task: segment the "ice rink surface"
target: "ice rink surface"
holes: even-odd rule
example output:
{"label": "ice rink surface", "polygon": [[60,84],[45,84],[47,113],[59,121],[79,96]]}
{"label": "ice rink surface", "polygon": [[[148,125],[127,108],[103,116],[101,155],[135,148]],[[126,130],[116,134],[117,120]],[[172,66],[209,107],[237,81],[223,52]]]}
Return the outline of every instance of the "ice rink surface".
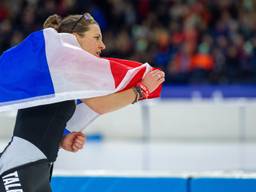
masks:
{"label": "ice rink surface", "polygon": [[[59,156],[55,164],[55,170],[63,170],[79,172],[80,171],[92,170],[125,171],[129,170],[136,171],[157,171],[181,173],[184,172],[191,172],[220,171],[231,171],[238,170],[252,172],[256,171],[256,143],[177,143],[155,142],[147,143],[137,142],[109,141],[97,142],[91,141],[86,143],[85,148],[76,153],[67,152],[61,149],[59,152]],[[0,149],[3,150],[7,142],[2,140],[0,143]]]}
{"label": "ice rink surface", "polygon": [[157,142],[151,143],[131,142],[112,141],[106,142],[88,142],[83,150],[76,153],[72,153],[61,150],[57,161],[55,164],[55,170],[68,170],[72,171],[93,170],[121,170],[157,171],[178,172],[216,171],[220,170],[227,171],[239,170],[246,171],[256,171],[256,143],[176,143],[161,143]]}

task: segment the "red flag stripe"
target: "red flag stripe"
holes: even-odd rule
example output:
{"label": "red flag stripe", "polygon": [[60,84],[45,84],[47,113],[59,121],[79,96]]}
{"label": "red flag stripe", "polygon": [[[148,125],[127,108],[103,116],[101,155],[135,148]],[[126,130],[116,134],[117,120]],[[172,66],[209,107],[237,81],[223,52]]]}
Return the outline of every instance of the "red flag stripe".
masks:
{"label": "red flag stripe", "polygon": [[[133,61],[121,59],[113,58],[107,58],[105,59],[109,60],[112,74],[115,82],[115,87],[118,87],[129,70],[140,66],[143,64],[136,61]],[[143,79],[141,78],[143,77],[146,70],[146,67],[144,67],[140,69],[125,87],[121,90],[120,91],[126,90],[134,86]],[[156,90],[149,95],[149,98],[152,98],[159,97],[162,89],[162,85],[160,85]],[[153,70],[156,70],[154,67]]]}

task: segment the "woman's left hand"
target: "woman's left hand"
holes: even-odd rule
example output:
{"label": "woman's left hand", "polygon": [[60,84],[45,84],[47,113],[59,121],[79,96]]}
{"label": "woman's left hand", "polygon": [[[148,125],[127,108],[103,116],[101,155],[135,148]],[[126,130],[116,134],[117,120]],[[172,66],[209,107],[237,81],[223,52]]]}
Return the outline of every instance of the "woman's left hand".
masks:
{"label": "woman's left hand", "polygon": [[60,148],[61,146],[64,150],[72,152],[76,152],[82,149],[84,145],[86,138],[86,137],[83,133],[79,132],[73,132],[68,134],[63,137],[61,142],[60,143]]}
{"label": "woman's left hand", "polygon": [[163,71],[156,69],[157,70],[153,70],[146,74],[144,78],[141,83],[146,86],[150,93],[151,93],[161,84],[165,81],[165,73]]}

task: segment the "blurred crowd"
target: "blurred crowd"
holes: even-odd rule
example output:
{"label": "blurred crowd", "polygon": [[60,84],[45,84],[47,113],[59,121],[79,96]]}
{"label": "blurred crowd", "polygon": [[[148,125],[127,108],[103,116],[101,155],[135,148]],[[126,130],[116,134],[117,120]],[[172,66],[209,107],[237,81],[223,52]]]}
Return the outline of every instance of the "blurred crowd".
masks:
{"label": "blurred crowd", "polygon": [[107,47],[102,56],[111,57],[117,57],[127,59],[133,59],[142,62],[147,62],[166,71],[166,83],[179,84],[230,84],[245,83],[247,84],[256,83],[256,2],[251,0],[138,0],[30,0],[0,0],[0,54],[5,50],[21,41],[31,32],[42,28],[43,21],[50,15],[56,13],[62,16],[70,14],[81,14],[85,12],[90,12],[99,23],[103,33],[103,39]]}

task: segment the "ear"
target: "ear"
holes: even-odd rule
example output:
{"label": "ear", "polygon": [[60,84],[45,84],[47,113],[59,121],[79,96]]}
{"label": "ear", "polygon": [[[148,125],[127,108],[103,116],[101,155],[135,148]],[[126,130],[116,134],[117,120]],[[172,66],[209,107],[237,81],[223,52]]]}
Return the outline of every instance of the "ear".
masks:
{"label": "ear", "polygon": [[80,37],[77,33],[72,33],[76,38],[77,40],[81,38]]}
{"label": "ear", "polygon": [[82,37],[76,33],[72,33],[76,38],[78,42],[80,45],[81,47],[82,43],[81,37],[82,39]]}

